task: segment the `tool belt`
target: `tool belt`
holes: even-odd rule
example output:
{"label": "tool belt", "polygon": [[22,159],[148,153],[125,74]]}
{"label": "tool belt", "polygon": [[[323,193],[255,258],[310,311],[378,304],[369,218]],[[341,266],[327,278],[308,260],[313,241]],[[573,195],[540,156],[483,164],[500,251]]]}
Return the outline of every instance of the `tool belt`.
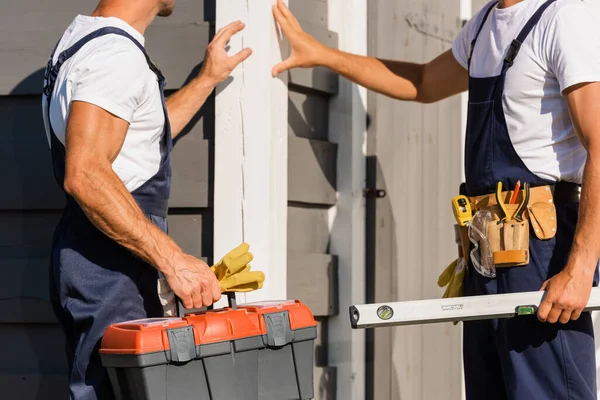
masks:
{"label": "tool belt", "polygon": [[[529,265],[529,236],[531,232],[540,240],[550,240],[557,234],[557,225],[556,204],[579,203],[580,185],[564,182],[553,185],[535,187],[520,191],[516,195],[516,200],[512,205],[509,199],[513,198],[514,191],[500,191],[487,195],[472,197],[468,197],[473,213],[488,211],[491,217],[490,222],[486,226],[486,234],[489,246],[480,246],[481,258],[491,257],[495,268],[503,268]],[[457,227],[457,242],[460,237],[459,257],[468,258],[471,243],[470,242],[468,227]]]}

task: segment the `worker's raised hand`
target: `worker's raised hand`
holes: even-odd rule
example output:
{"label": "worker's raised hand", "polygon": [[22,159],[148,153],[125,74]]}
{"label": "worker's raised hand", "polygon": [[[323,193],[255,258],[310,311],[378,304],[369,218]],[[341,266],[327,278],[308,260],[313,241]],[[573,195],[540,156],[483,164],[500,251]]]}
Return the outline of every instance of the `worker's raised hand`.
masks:
{"label": "worker's raised hand", "polygon": [[200,76],[206,78],[215,86],[229,77],[235,68],[252,54],[251,48],[245,48],[233,56],[229,56],[226,50],[228,43],[232,36],[244,29],[245,25],[240,21],[236,21],[220,29],[215,35],[213,39],[207,48],[205,57]]}
{"label": "worker's raised hand", "polygon": [[304,32],[296,18],[282,0],[278,0],[276,5],[273,6],[273,12],[275,18],[289,42],[291,47],[291,52],[289,57],[284,61],[275,66],[272,71],[272,75],[276,76],[283,72],[292,68],[300,67],[307,68],[317,66],[323,58],[328,48],[319,42],[306,32]]}
{"label": "worker's raised hand", "polygon": [[543,301],[538,310],[538,319],[543,322],[555,323],[558,322],[565,324],[572,320],[577,320],[588,303],[593,284],[593,276],[587,273],[577,272],[572,272],[571,268],[568,267],[544,283],[541,289],[546,291]]}
{"label": "worker's raised hand", "polygon": [[171,261],[172,269],[167,272],[163,272],[170,288],[181,301],[185,308],[189,309],[210,306],[221,298],[221,294],[220,285],[214,273],[208,265],[202,261],[192,256],[182,253],[173,256]]}

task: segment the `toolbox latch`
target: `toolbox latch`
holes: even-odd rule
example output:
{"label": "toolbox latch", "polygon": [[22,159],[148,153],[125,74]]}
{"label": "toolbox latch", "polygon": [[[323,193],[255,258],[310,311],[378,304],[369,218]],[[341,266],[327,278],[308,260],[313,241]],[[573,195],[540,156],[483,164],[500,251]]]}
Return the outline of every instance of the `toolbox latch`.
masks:
{"label": "toolbox latch", "polygon": [[196,357],[196,353],[193,330],[193,327],[185,327],[167,330],[170,346],[170,350],[171,362],[187,362],[192,360]]}
{"label": "toolbox latch", "polygon": [[267,329],[267,346],[278,347],[284,346],[290,343],[294,340],[294,335],[291,329],[289,319],[289,311],[283,311],[278,313],[266,314],[264,316]]}

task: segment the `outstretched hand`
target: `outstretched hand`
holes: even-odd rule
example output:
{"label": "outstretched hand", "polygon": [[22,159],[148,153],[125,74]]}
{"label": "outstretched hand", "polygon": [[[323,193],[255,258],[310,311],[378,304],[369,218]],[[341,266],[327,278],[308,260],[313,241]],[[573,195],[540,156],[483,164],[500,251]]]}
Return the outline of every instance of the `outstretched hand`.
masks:
{"label": "outstretched hand", "polygon": [[290,69],[298,67],[307,68],[313,67],[319,65],[319,61],[322,61],[328,48],[303,30],[298,21],[282,0],[277,0],[277,4],[273,6],[273,13],[276,20],[290,43],[291,49],[290,56],[285,60],[274,67],[271,73],[274,77]]}
{"label": "outstretched hand", "polygon": [[245,48],[233,56],[227,55],[226,47],[232,36],[239,32],[245,28],[245,24],[240,21],[236,21],[220,29],[215,35],[213,39],[207,48],[203,66],[200,75],[210,80],[215,86],[227,79],[238,65],[247,59],[252,53],[251,48]]}

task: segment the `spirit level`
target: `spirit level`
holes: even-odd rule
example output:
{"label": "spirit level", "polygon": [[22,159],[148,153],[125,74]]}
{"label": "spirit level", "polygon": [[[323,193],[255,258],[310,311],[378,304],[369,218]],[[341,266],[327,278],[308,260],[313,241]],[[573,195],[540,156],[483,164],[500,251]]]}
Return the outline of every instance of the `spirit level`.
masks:
{"label": "spirit level", "polygon": [[[510,294],[477,296],[454,298],[357,305],[351,306],[349,310],[352,328],[359,329],[376,328],[390,326],[412,325],[485,319],[510,318],[521,315],[535,315],[543,299],[544,292],[539,291]],[[591,311],[600,310],[600,288],[593,288],[585,311]]]}

